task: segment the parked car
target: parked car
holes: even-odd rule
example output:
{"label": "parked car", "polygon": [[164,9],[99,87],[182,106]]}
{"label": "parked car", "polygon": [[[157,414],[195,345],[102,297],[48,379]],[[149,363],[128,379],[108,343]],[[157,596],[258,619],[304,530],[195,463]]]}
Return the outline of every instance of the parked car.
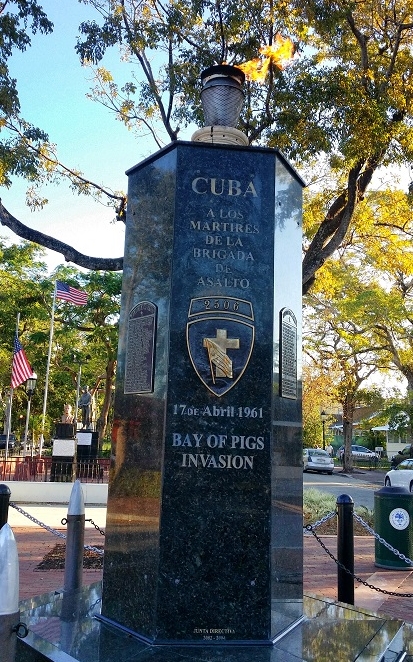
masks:
{"label": "parked car", "polygon": [[[374,461],[379,460],[379,454],[363,446],[357,445],[351,445],[351,450],[353,459],[368,459]],[[338,457],[342,460],[344,452],[344,446],[341,446],[338,451]]]}
{"label": "parked car", "polygon": [[404,460],[407,458],[413,458],[413,448],[412,444],[409,444],[395,455],[392,457],[390,463],[392,468],[394,468]]}
{"label": "parked car", "polygon": [[400,463],[395,468],[386,473],[384,482],[385,486],[403,487],[407,488],[411,492],[413,492],[413,459],[405,459]]}
{"label": "parked car", "polygon": [[[6,449],[6,445],[7,435],[5,434],[0,434],[0,450],[4,450]],[[9,437],[8,449],[13,449],[16,445],[16,438],[14,434],[10,434]]]}
{"label": "parked car", "polygon": [[330,455],[324,450],[312,448],[308,449],[303,449],[303,472],[311,471],[315,471],[326,472],[331,475],[334,469],[334,462]]}

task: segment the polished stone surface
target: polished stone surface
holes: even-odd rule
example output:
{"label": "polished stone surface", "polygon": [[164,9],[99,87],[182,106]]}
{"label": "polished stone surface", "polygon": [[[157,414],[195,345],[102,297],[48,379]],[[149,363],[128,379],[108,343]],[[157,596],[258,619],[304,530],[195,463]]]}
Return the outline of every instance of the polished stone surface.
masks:
{"label": "polished stone surface", "polygon": [[301,392],[301,181],[276,150],[177,142],[130,170],[113,439],[113,452],[108,502],[103,583],[102,616],[156,643],[178,640],[200,642],[207,640],[269,642],[302,615],[302,525]]}
{"label": "polished stone surface", "polygon": [[403,651],[413,656],[413,625],[404,624],[400,621],[387,619],[365,611],[314,596],[304,596],[304,620],[272,646],[225,646],[219,645],[179,646],[148,646],[129,634],[99,621],[101,583],[84,588],[69,605],[61,593],[51,593],[21,603],[21,621],[29,626],[28,638],[19,641],[16,662],[43,662],[47,660],[58,662],[131,662],[151,660],[162,662],[246,662],[350,662],[394,662],[396,655]]}

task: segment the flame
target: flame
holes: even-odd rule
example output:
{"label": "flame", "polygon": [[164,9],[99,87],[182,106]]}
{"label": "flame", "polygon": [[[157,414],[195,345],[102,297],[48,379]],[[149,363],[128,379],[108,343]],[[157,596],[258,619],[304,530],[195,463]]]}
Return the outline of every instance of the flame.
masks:
{"label": "flame", "polygon": [[247,79],[259,82],[263,82],[268,72],[271,63],[281,69],[285,68],[290,62],[294,54],[294,43],[288,38],[284,38],[277,33],[274,46],[264,46],[260,48],[260,53],[262,57],[258,57],[245,63],[236,66],[244,72]]}

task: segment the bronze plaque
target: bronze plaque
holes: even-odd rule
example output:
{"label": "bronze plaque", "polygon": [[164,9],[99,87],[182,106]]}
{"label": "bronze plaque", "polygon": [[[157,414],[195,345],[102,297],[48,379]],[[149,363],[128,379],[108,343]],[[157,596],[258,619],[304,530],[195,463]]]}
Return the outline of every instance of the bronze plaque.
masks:
{"label": "bronze plaque", "polygon": [[154,372],[155,347],[157,308],[153,303],[145,301],[139,303],[130,311],[128,319],[128,330],[125,363],[125,374],[124,393],[146,393],[153,392]]}
{"label": "bronze plaque", "polygon": [[293,312],[287,308],[283,308],[280,313],[280,396],[291,399],[297,399],[297,320]]}

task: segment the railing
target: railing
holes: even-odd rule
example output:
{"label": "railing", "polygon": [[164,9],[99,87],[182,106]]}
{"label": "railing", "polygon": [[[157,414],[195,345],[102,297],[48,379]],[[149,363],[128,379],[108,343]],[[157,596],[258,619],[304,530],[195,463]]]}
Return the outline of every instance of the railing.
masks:
{"label": "railing", "polygon": [[[313,535],[330,558],[337,564],[338,572],[337,576],[338,600],[354,605],[354,580],[363,585],[382,594],[401,597],[412,598],[413,593],[397,592],[378,587],[364,580],[354,573],[354,540],[353,519],[359,522],[367,531],[371,535],[403,562],[406,569],[413,568],[413,560],[398,550],[377,533],[362,517],[354,512],[354,504],[352,498],[348,495],[344,494],[337,497],[336,506],[336,512],[329,513],[316,522],[305,526],[304,531],[309,532]],[[316,532],[317,528],[337,515],[337,559],[328,548]],[[404,565],[400,566],[404,569]]]}
{"label": "railing", "polygon": [[[371,458],[363,458],[353,457],[352,460],[353,467],[361,468],[369,470],[378,469],[384,469],[389,470],[390,464],[388,460],[384,458],[373,457]],[[338,467],[343,467],[343,458],[337,458],[338,464],[335,465]]]}
{"label": "railing", "polygon": [[63,460],[52,457],[25,457],[9,457],[8,459],[0,458],[0,481],[7,481],[53,482],[71,482],[78,478],[81,482],[88,483],[108,483],[110,460],[105,458],[90,459],[86,459],[71,461]]}

